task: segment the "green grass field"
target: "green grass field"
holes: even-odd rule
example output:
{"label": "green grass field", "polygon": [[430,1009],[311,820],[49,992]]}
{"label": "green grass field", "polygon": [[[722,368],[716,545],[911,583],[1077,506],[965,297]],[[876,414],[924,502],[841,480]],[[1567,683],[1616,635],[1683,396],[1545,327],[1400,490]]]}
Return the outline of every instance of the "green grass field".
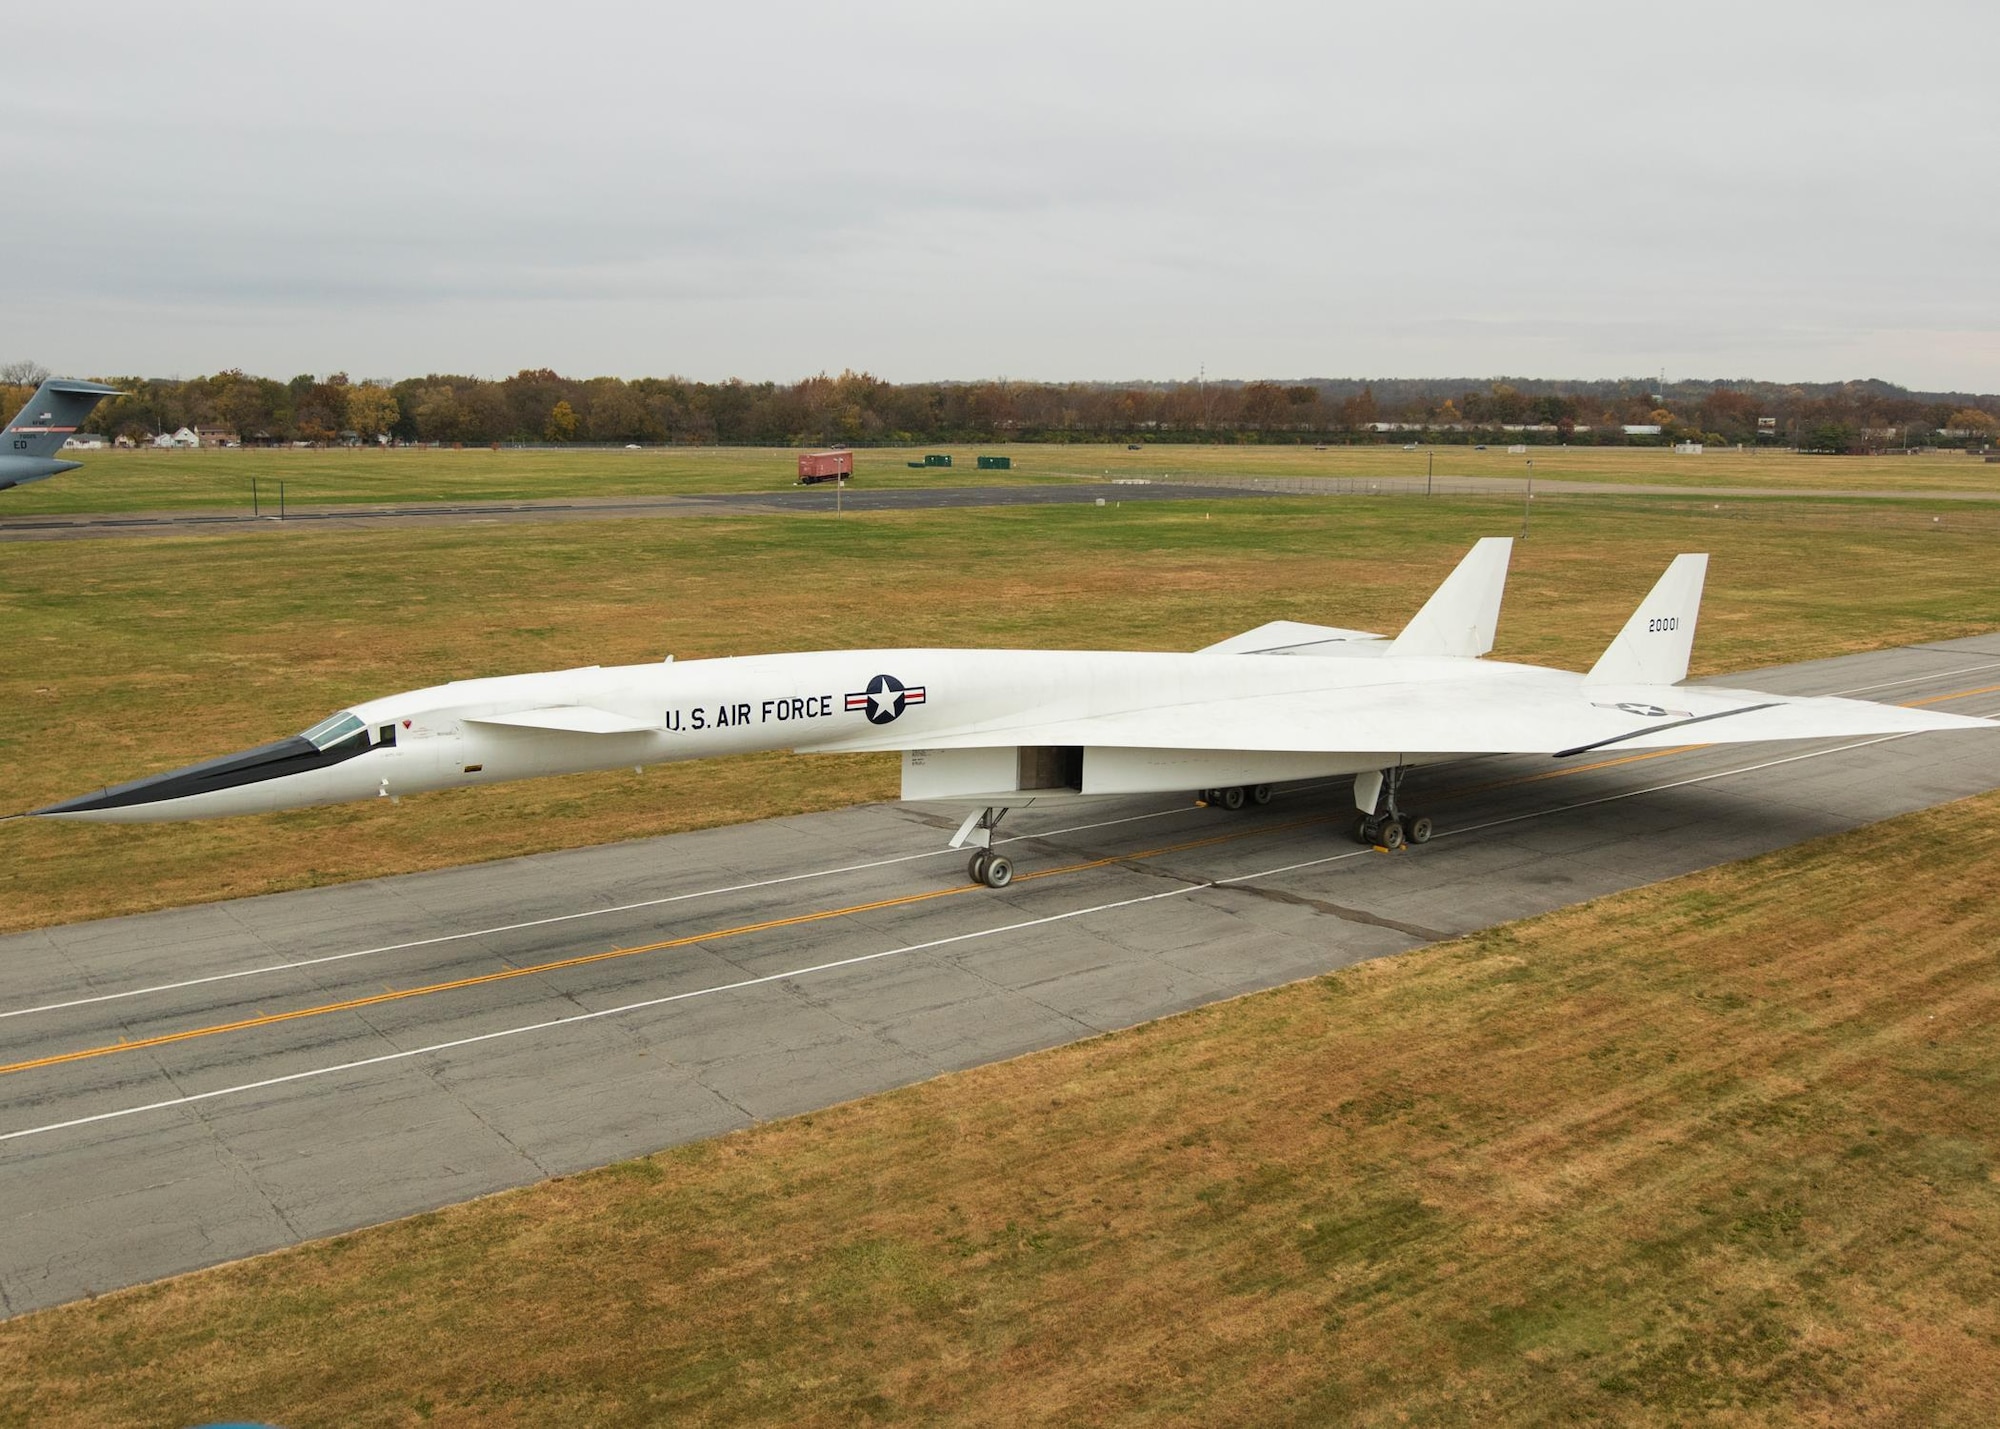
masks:
{"label": "green grass field", "polygon": [[2000,799],[1991,795],[1093,1040],[383,1227],[0,1324],[0,1424],[99,1428],[251,1417],[292,1425],[485,1424],[1735,1425],[1992,1424],[2000,1411]]}
{"label": "green grass field", "polygon": [[1241,475],[1281,478],[1318,476],[1422,479],[1429,470],[1440,480],[1461,477],[1524,479],[1532,460],[1534,478],[1629,484],[1668,484],[1695,489],[1718,486],[1762,487],[1789,492],[1813,491],[2000,492],[2000,467],[1958,452],[1909,457],[1826,457],[1771,451],[1713,449],[1699,456],[1680,456],[1665,448],[1530,447],[1525,455],[1511,455],[1501,443],[1482,451],[1462,446],[1424,446],[1412,451],[1394,444],[1328,448],[1263,446],[1149,446],[1136,453],[1120,447],[1039,447],[1027,468],[1095,478],[1156,474],[1189,477]]}
{"label": "green grass field", "polygon": [[[776,650],[910,644],[1189,649],[1277,617],[1395,631],[1478,535],[1518,531],[1518,511],[1504,502],[1282,501],[997,509],[826,518],[741,517],[331,532],[266,527],[239,536],[13,544],[0,571],[0,780],[10,813],[286,735],[356,700],[468,676]],[[19,820],[0,824],[0,931],[426,868],[894,797],[894,757],[773,756],[543,781],[213,823],[102,827]],[[1714,553],[1695,668],[1711,673],[2000,628],[2000,589],[1988,527],[1885,506],[1867,520],[1729,519],[1670,505],[1552,503],[1517,550],[1497,656],[1584,668],[1678,549]]]}
{"label": "green grass field", "polygon": [[[253,478],[272,509],[282,480],[288,506],[608,498],[784,489],[795,481],[797,451],[741,448],[650,448],[642,451],[328,450],[115,451],[77,454],[82,470],[0,494],[0,517],[104,512],[250,509]],[[1756,486],[1791,491],[2000,492],[2000,467],[1959,453],[1906,457],[1839,458],[1752,451],[1715,451],[1693,458],[1654,448],[1532,448],[1527,457],[1448,446],[1406,452],[1399,445],[1342,447],[1149,445],[1134,453],[1124,446],[1005,444],[981,448],[862,449],[856,453],[856,481],[872,489],[1141,477],[1424,477],[1523,477],[1530,458],[1537,477],[1629,484],[1667,483],[1689,487]],[[1012,457],[1012,472],[977,471],[973,461],[981,451]],[[950,452],[953,468],[912,470],[925,450]]]}
{"label": "green grass field", "polygon": [[[250,510],[253,478],[258,482],[260,508],[276,512],[281,480],[288,507],[619,498],[791,489],[796,483],[798,449],[657,447],[638,450],[265,449],[89,452],[71,454],[84,465],[75,472],[5,493],[0,516],[123,511]],[[856,480],[876,489],[1067,480],[1024,461],[1013,471],[976,471],[974,448],[935,447],[916,450],[863,450],[856,453]],[[953,454],[952,468],[911,469],[927,450]]]}

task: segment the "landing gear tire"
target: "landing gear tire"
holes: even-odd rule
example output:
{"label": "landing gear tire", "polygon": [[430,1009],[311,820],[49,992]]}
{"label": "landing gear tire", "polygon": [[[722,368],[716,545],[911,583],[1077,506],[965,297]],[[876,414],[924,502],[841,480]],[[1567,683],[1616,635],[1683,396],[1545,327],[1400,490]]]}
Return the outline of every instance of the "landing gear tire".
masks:
{"label": "landing gear tire", "polygon": [[1354,832],[1354,836],[1357,842],[1365,846],[1373,846],[1375,839],[1372,818],[1364,815],[1357,820]]}
{"label": "landing gear tire", "polygon": [[1427,843],[1433,835],[1432,821],[1426,816],[1418,816],[1410,821],[1406,831],[1408,842],[1413,845],[1421,845]]}
{"label": "landing gear tire", "polygon": [[972,854],[967,866],[968,879],[977,884],[986,884],[988,879],[988,868],[992,855],[989,850],[981,849]]}
{"label": "landing gear tire", "polygon": [[1390,819],[1381,825],[1376,836],[1377,845],[1391,851],[1399,849],[1404,845],[1406,838],[1404,827],[1398,820]]}
{"label": "landing gear tire", "polygon": [[1246,802],[1246,791],[1239,786],[1219,790],[1219,802],[1224,809],[1233,812],[1242,810]]}
{"label": "landing gear tire", "polygon": [[1251,800],[1255,805],[1262,806],[1267,805],[1274,795],[1270,785],[1261,784],[1252,787],[1249,792]]}
{"label": "landing gear tire", "polygon": [[1011,862],[1007,857],[1000,855],[992,855],[986,860],[981,880],[990,888],[997,889],[1004,888],[1012,882],[1014,874]]}

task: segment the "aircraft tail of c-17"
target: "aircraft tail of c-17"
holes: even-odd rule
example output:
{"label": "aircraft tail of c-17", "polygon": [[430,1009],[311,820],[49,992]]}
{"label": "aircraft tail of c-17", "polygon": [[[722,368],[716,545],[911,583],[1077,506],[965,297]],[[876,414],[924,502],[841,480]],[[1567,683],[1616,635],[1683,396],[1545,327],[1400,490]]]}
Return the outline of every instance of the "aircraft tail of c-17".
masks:
{"label": "aircraft tail of c-17", "polygon": [[81,430],[83,423],[104,397],[122,395],[120,388],[79,380],[51,378],[44,380],[27,403],[4,430],[4,445],[0,445],[0,490],[39,480],[79,467],[80,463],[56,457],[67,439]]}

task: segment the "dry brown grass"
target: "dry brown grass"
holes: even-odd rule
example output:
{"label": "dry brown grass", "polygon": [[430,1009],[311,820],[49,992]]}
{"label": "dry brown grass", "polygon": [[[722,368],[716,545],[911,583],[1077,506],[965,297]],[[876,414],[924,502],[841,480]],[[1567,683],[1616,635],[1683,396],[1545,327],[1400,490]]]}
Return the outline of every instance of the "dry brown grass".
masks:
{"label": "dry brown grass", "polygon": [[1992,1423],[2000,1409],[2000,795],[1993,795],[1057,1050],[538,1187],[0,1326],[0,1422],[39,1426],[153,1424],[256,1413],[289,1424],[793,1423]]}
{"label": "dry brown grass", "polygon": [[[1515,511],[1492,503],[1341,500],[988,510],[805,520],[778,517],[462,528],[353,534],[266,531],[243,537],[13,546],[0,573],[0,779],[8,809],[26,808],[284,735],[352,701],[471,675],[772,650],[906,644],[1188,648],[1283,617],[1397,630],[1476,536],[1517,530]],[[522,784],[200,825],[94,827],[34,821],[0,824],[0,931],[634,837],[893,796],[894,758],[768,757]],[[1704,518],[1698,511],[1553,505],[1516,554],[1498,656],[1579,668],[1588,664],[1676,549],[1714,552],[1696,663],[1702,674],[2000,627],[1990,534],[1972,527],[1921,528],[1898,509],[1876,525]]]}
{"label": "dry brown grass", "polygon": [[1120,447],[1030,447],[1031,457],[1016,463],[1026,472],[1091,477],[1145,475],[1248,475],[1280,478],[1313,476],[1422,479],[1429,472],[1441,481],[1461,476],[1525,479],[1530,461],[1537,482],[1550,479],[1625,484],[1662,484],[1691,487],[1750,487],[1787,491],[2000,492],[2000,467],[1963,452],[1943,451],[1911,456],[1819,456],[1772,450],[1711,449],[1700,456],[1681,456],[1667,448],[1534,446],[1522,455],[1509,454],[1504,443],[1491,443],[1484,452],[1470,446],[1424,446],[1408,451],[1399,444],[1315,448],[1308,446],[1148,446],[1135,453]]}
{"label": "dry brown grass", "polygon": [[[795,486],[798,449],[658,447],[638,451],[604,450],[259,449],[106,451],[80,454],[81,470],[9,492],[0,514],[31,517],[63,513],[216,510],[274,514],[283,505],[292,511],[325,506],[650,497],[702,492],[781,491]],[[1059,479],[1027,459],[1013,472],[975,471],[973,449],[950,448],[958,464],[951,468],[910,469],[910,450],[865,449],[856,453],[856,480],[870,489],[966,484],[1011,484]]]}
{"label": "dry brown grass", "polygon": [[[216,509],[249,511],[254,477],[265,510],[275,509],[280,480],[291,508],[351,504],[585,499],[787,489],[795,482],[796,450],[750,448],[653,448],[642,451],[334,450],[113,451],[83,454],[81,471],[8,492],[0,513],[10,517],[92,512]],[[1690,487],[1738,486],[1793,491],[2000,492],[2000,467],[1961,452],[1937,452],[1919,456],[1829,457],[1774,451],[1714,450],[1695,458],[1660,448],[1533,447],[1525,456],[1510,455],[1504,445],[1427,447],[1407,452],[1399,444],[1354,446],[1156,445],[1009,444],[979,448],[943,444],[921,449],[877,448],[856,451],[856,481],[869,490],[942,485],[986,485],[1161,475],[1354,478],[1493,477],[1520,480],[1532,459],[1536,478]],[[951,452],[954,467],[912,470],[907,463],[923,450]],[[982,449],[1011,456],[1011,472],[978,471],[973,462]]]}

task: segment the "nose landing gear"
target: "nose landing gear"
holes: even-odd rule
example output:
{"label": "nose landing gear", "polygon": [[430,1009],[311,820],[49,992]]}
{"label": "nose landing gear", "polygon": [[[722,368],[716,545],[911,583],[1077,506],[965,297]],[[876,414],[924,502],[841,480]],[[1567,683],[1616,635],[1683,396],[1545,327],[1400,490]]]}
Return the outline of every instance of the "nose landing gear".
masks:
{"label": "nose landing gear", "polygon": [[1008,886],[1013,881],[1014,871],[1011,862],[1006,856],[994,852],[992,846],[995,833],[1008,809],[989,807],[965,819],[948,847],[959,848],[969,843],[977,845],[967,864],[967,875],[972,882],[996,889]]}
{"label": "nose landing gear", "polygon": [[996,889],[1008,886],[1013,878],[1013,870],[1011,862],[1007,857],[981,848],[973,854],[968,864],[968,876],[972,882]]}

